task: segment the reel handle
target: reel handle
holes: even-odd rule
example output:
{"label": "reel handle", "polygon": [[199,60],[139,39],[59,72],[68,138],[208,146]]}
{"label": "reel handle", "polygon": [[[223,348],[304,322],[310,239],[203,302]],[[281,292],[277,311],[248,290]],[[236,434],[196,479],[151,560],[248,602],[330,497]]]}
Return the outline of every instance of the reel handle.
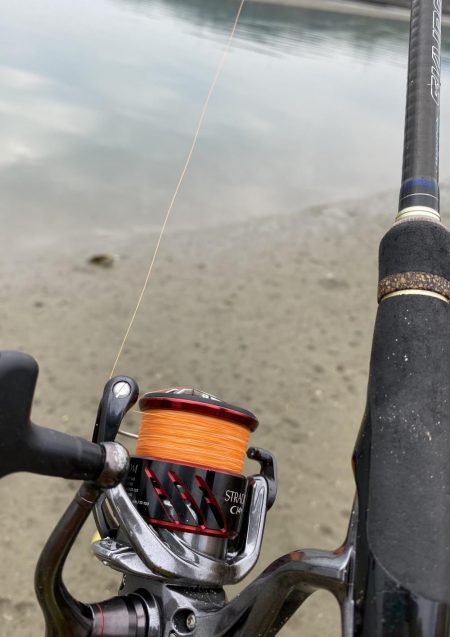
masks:
{"label": "reel handle", "polygon": [[25,471],[43,475],[62,477],[70,479],[95,480],[103,470],[105,459],[105,452],[103,447],[80,438],[33,424],[30,419],[33,398],[39,370],[37,362],[29,355],[15,351],[0,351],[0,478],[14,472]]}

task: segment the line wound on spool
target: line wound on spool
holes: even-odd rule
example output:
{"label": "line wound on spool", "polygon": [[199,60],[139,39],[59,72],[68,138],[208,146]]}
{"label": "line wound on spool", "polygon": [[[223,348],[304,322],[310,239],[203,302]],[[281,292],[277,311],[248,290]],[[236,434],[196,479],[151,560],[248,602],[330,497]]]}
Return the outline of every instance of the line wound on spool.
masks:
{"label": "line wound on spool", "polygon": [[240,425],[200,414],[162,409],[160,410],[150,410],[143,414],[136,451],[137,455],[146,457],[150,456],[195,465],[205,466],[213,469],[238,473],[242,473],[245,455],[251,431]]}
{"label": "line wound on spool", "polygon": [[257,427],[258,421],[251,412],[227,403],[205,393],[192,390],[175,390],[164,392],[155,392],[145,395],[140,402],[142,417],[140,430],[135,453],[141,457],[149,457],[226,472],[242,474],[246,452],[251,432]]}
{"label": "line wound on spool", "polygon": [[384,278],[379,282],[378,289],[378,302],[380,302],[386,297],[392,295],[397,292],[408,291],[419,293],[419,291],[426,292],[430,292],[437,295],[447,301],[450,301],[450,281],[441,276],[425,272],[404,272],[390,275]]}
{"label": "line wound on spool", "polygon": [[172,389],[144,394],[139,403],[142,417],[136,448],[136,456],[131,458],[127,484],[127,491],[132,501],[147,523],[179,532],[209,536],[221,539],[233,539],[238,535],[245,509],[248,480],[243,474],[245,457],[250,436],[259,424],[256,417],[249,411],[222,401],[215,396],[191,389]]}

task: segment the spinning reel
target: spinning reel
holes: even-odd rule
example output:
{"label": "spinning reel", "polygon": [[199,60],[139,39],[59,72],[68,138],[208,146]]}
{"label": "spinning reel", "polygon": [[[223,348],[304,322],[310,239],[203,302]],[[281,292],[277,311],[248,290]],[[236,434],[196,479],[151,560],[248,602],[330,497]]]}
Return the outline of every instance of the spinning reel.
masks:
{"label": "spinning reel", "polygon": [[[101,539],[93,545],[94,554],[104,563],[126,575],[175,584],[218,587],[238,582],[250,572],[259,557],[266,514],[276,497],[276,478],[275,461],[267,451],[251,447],[246,454],[261,464],[261,473],[247,478],[242,474],[247,441],[259,423],[251,412],[226,403],[208,394],[188,389],[171,389],[167,391],[146,394],[139,402],[142,419],[135,455],[131,457],[126,482],[107,491],[95,508],[95,518]],[[134,380],[126,377],[115,377],[106,384],[94,432],[94,442],[112,441],[118,431],[124,411],[116,406],[129,396],[128,408],[133,403],[138,392]]]}
{"label": "spinning reel", "polygon": [[[344,636],[352,635],[352,567],[357,518],[355,509],[346,543],[335,552],[315,550],[294,551],[278,559],[229,603],[222,586],[238,582],[250,572],[259,556],[267,510],[272,506],[276,495],[276,471],[274,458],[265,450],[246,446],[258,422],[252,413],[204,393],[182,389],[147,394],[139,401],[142,418],[135,454],[130,458],[125,448],[114,442],[124,415],[138,401],[138,385],[129,377],[119,375],[106,383],[91,442],[32,424],[29,417],[39,368],[33,358],[21,353],[4,351],[0,355],[0,476],[20,471],[85,480],[44,547],[35,570],[35,590],[46,621],[46,637],[272,637],[316,588],[331,590],[341,605]],[[83,525],[93,511],[100,537],[93,545],[93,552],[103,563],[124,574],[118,596],[100,603],[84,604],[73,598],[63,582],[62,572],[67,557]],[[243,471],[245,456],[260,463],[260,473],[246,477]]]}

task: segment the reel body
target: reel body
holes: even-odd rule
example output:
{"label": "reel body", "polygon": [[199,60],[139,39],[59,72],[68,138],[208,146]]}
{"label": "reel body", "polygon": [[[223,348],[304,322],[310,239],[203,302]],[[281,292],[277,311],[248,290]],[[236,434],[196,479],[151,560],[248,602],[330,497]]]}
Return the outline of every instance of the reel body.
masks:
{"label": "reel body", "polygon": [[[96,505],[96,518],[101,539],[92,545],[95,555],[103,562],[129,576],[182,585],[217,587],[238,582],[250,572],[259,556],[267,510],[273,503],[276,492],[275,461],[267,451],[250,448],[247,455],[261,464],[261,474],[248,477],[231,469],[243,469],[247,441],[259,423],[251,412],[226,403],[206,393],[183,389],[172,389],[165,392],[148,393],[139,401],[142,414],[141,430],[136,448],[137,455],[131,457],[128,475],[124,484],[108,490],[103,501]],[[101,405],[98,413],[108,410],[107,405]]]}
{"label": "reel body", "polygon": [[[132,458],[125,488],[133,504],[146,522],[156,528],[165,528],[182,534],[188,544],[195,541],[196,548],[215,557],[222,557],[228,541],[236,539],[241,529],[248,488],[248,480],[243,476],[223,473],[203,468],[184,465],[147,458]],[[198,536],[189,538],[189,533]]]}

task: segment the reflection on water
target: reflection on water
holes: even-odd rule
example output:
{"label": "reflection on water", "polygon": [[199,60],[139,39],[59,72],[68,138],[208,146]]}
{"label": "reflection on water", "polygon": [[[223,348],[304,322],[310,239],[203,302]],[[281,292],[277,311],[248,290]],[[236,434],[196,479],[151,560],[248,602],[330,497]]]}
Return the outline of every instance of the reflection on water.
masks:
{"label": "reflection on water", "polygon": [[[370,16],[293,7],[280,4],[256,3],[247,6],[240,19],[239,36],[247,46],[262,45],[261,52],[268,49],[267,53],[288,52],[295,54],[308,55],[309,49],[312,56],[320,54],[319,48],[321,43],[331,39],[336,47],[348,46],[354,54],[375,54],[381,49],[384,55],[395,57],[398,52],[403,52],[407,33],[404,25],[398,20],[375,19]],[[234,3],[205,2],[204,0],[190,0],[186,3],[182,0],[115,0],[119,5],[126,1],[135,8],[153,5],[162,7],[177,19],[181,19],[199,27],[206,27],[215,33],[221,32],[227,34],[235,17],[236,7]]]}
{"label": "reflection on water", "polygon": [[[237,10],[236,0],[39,0],[17,0],[2,7],[0,67],[0,219],[18,246],[17,228],[24,244],[45,243],[66,236],[121,233],[159,226],[188,149],[201,107]],[[248,2],[245,7],[233,47],[211,103],[194,159],[171,220],[171,228],[226,223],[253,216],[288,213],[330,200],[367,195],[399,186],[407,40],[406,22]],[[442,176],[448,174],[450,144],[446,142],[450,109],[446,102],[450,40],[444,37],[443,141]]]}

